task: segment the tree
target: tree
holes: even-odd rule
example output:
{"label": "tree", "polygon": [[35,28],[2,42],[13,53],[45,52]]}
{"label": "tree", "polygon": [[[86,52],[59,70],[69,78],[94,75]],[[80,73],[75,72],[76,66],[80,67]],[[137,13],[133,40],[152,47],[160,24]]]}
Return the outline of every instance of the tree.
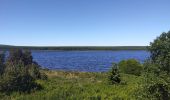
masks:
{"label": "tree", "polygon": [[159,69],[163,71],[168,71],[166,72],[170,73],[170,31],[166,33],[164,32],[151,43],[150,44],[149,50],[151,54],[151,58],[152,62],[157,64],[159,65]]}
{"label": "tree", "polygon": [[[39,79],[41,78],[41,74],[39,68],[40,70],[40,65],[38,65],[38,63],[34,61],[33,62],[33,58],[30,51],[28,50],[14,49],[13,48],[10,52],[10,54],[8,58],[6,63],[10,63],[11,66],[13,65],[14,66],[22,63],[23,65],[23,67],[27,68],[28,71],[31,76],[35,79]],[[6,69],[10,68],[10,66],[6,66],[9,67],[7,68]]]}
{"label": "tree", "polygon": [[0,91],[3,92],[7,92],[9,93],[13,91],[24,92],[29,92],[33,89],[39,89],[41,88],[40,85],[38,85],[35,81],[35,79],[31,76],[27,70],[27,68],[23,66],[23,63],[19,63],[15,65],[12,65],[11,63],[7,63],[9,64],[6,64],[6,68],[3,75],[2,76],[1,80],[0,81]]}
{"label": "tree", "polygon": [[151,43],[149,48],[150,54],[151,52],[150,60],[149,60],[144,64],[143,81],[142,86],[143,84],[143,91],[140,93],[144,95],[143,97],[144,97],[156,100],[170,100],[170,84],[169,86],[170,80],[170,45],[170,31],[166,33],[164,32]]}
{"label": "tree", "polygon": [[9,54],[10,54],[5,63],[4,68],[3,74],[1,75],[0,84],[0,91],[5,92],[19,91],[20,92],[28,92],[32,89],[38,89],[41,87],[35,81],[35,80],[40,79],[47,79],[47,76],[43,73],[40,72],[40,65],[37,63],[33,61],[33,58],[30,51],[26,50],[26,51],[19,49],[15,49],[11,50]]}
{"label": "tree", "polygon": [[119,62],[118,66],[119,66],[120,71],[126,74],[131,74],[139,76],[140,75],[143,68],[142,69],[142,65],[136,60],[134,59],[130,59],[128,60],[124,60],[120,62]]}
{"label": "tree", "polygon": [[114,84],[122,82],[121,81],[119,71],[117,65],[118,64],[113,63],[112,65],[112,69],[110,71],[108,75],[108,78],[109,84]]}
{"label": "tree", "polygon": [[30,51],[28,50],[24,50],[24,51],[20,49],[12,49],[11,51],[10,49],[10,54],[8,58],[8,62],[13,62],[15,64],[16,63],[23,62],[25,66],[26,65],[29,65],[33,63],[34,63],[33,60],[33,58]]}

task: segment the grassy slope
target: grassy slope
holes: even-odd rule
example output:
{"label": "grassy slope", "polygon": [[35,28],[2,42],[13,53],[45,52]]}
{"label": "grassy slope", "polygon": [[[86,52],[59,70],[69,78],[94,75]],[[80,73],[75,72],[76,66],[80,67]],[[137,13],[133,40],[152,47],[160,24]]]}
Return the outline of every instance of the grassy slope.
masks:
{"label": "grassy slope", "polygon": [[9,96],[5,96],[1,95],[1,99],[8,100],[8,99],[17,100],[65,100],[71,99],[78,100],[84,100],[82,99],[89,100],[111,99],[114,100],[133,100],[136,98],[134,94],[135,92],[138,88],[137,82],[140,82],[140,77],[138,77],[131,75],[121,74],[122,78],[122,80],[124,80],[126,84],[112,85],[108,85],[107,82],[107,74],[105,73],[90,73],[76,72],[72,72],[52,71],[46,71],[47,76],[48,74],[49,79],[46,81],[38,80],[37,82],[41,84],[44,88],[43,90],[39,91],[33,92],[30,94],[20,94],[16,92]]}

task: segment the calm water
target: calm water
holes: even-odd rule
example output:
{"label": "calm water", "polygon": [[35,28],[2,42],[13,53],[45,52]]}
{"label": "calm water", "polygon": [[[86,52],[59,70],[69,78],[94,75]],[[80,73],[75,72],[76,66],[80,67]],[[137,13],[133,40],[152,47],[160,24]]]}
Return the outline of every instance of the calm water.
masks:
{"label": "calm water", "polygon": [[100,72],[107,71],[109,70],[112,63],[113,62],[118,62],[122,60],[129,59],[133,58],[139,60],[141,63],[149,57],[149,53],[147,51],[143,51],[139,50],[141,51],[32,51],[32,55],[33,55],[35,61],[36,61],[44,68],[62,70],[80,71],[93,72]]}

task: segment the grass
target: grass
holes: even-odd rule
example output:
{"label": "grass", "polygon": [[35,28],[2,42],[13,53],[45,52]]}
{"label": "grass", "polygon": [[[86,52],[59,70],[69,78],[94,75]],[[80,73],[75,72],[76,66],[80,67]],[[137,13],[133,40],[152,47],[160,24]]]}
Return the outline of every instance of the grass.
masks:
{"label": "grass", "polygon": [[113,85],[109,85],[107,82],[107,73],[101,73],[81,72],[74,72],[54,71],[45,71],[45,72],[48,76],[49,80],[40,80],[36,81],[43,86],[43,90],[37,91],[32,91],[30,94],[15,92],[9,95],[1,94],[0,93],[0,98],[3,100],[136,100],[137,97],[133,94],[137,91],[139,87],[137,82],[140,82],[141,78],[136,76],[124,74],[121,74],[123,82],[121,84]]}

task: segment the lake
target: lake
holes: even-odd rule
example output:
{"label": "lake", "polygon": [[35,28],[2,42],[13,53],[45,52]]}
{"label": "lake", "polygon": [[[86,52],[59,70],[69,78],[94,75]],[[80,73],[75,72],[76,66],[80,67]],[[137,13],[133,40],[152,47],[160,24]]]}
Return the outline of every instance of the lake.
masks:
{"label": "lake", "polygon": [[131,59],[136,59],[142,63],[150,56],[149,52],[142,50],[136,50],[138,51],[130,50],[123,50],[119,51],[32,51],[32,53],[34,60],[38,62],[43,68],[46,68],[56,70],[75,71],[94,72],[103,72],[108,71],[111,67],[112,63],[115,62],[117,63],[122,60]]}

